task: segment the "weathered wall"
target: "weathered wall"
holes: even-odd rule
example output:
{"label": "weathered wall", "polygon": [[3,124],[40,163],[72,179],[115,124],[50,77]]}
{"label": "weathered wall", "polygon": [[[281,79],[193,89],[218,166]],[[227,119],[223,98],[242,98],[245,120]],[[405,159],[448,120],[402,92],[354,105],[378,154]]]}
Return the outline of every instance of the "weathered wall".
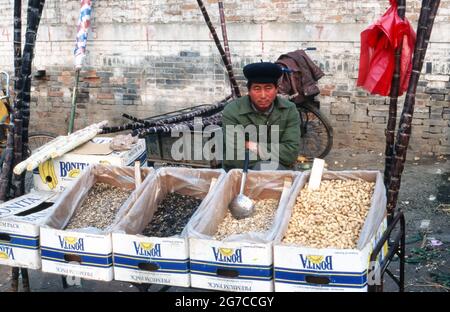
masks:
{"label": "weathered wall", "polygon": [[[108,119],[116,125],[126,121],[120,116],[124,112],[141,117],[145,117],[186,107],[220,100],[230,92],[222,63],[195,1],[167,0],[96,0],[94,4],[93,27],[89,38],[87,63],[82,73],[76,123],[77,129],[96,121]],[[295,0],[230,0],[224,1],[233,63],[244,93],[245,89],[241,68],[247,63],[260,60],[276,60],[280,54],[300,48],[315,47],[309,54],[325,71],[326,76],[320,80],[322,111],[331,121],[335,130],[335,146],[352,146],[384,152],[384,133],[388,112],[387,98],[372,96],[355,87],[359,60],[359,33],[382,14],[388,6],[388,1],[326,0],[317,1]],[[63,133],[67,129],[74,78],[72,54],[79,8],[79,0],[47,0],[39,32],[34,65],[36,69],[46,69],[47,76],[42,79],[33,82],[32,129]],[[412,139],[408,156],[426,153],[450,154],[450,81],[450,1],[443,0],[438,13],[418,89]],[[8,17],[0,20],[0,68],[11,70],[13,62],[12,41],[12,0],[0,0],[1,17]],[[415,28],[421,0],[407,1],[407,16]],[[204,0],[205,4],[219,33],[218,10],[215,0]]]}

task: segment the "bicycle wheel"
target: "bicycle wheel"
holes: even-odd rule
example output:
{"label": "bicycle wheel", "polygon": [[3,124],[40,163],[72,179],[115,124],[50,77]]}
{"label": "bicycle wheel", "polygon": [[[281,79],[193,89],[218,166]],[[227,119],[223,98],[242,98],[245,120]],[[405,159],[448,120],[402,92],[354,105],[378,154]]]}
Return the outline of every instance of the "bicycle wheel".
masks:
{"label": "bicycle wheel", "polygon": [[[33,132],[29,134],[28,147],[28,155],[31,155],[33,151],[34,151],[45,144],[57,137],[55,134],[47,132]],[[27,193],[30,191],[34,184],[33,183],[33,172],[31,172],[27,171],[25,177],[25,192]]]}
{"label": "bicycle wheel", "polygon": [[328,120],[322,115],[321,115],[319,110],[310,103],[303,103],[297,106],[300,116],[300,128],[301,132],[300,141],[300,147],[298,160],[312,160],[315,158],[323,158],[328,154],[332,147],[333,141],[333,130]]}

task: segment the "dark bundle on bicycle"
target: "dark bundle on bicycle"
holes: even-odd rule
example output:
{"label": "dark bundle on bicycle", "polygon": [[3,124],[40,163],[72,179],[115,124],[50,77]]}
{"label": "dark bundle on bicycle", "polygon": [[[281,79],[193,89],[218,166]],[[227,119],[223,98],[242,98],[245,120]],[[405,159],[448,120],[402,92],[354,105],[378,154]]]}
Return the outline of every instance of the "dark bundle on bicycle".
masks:
{"label": "dark bundle on bicycle", "polygon": [[[301,129],[299,161],[305,159],[310,160],[314,158],[323,158],[328,154],[331,149],[333,140],[333,131],[329,121],[319,112],[320,102],[314,98],[321,93],[318,84],[318,80],[324,76],[323,72],[309,57],[304,50],[297,50],[281,55],[275,63],[281,67],[283,72],[278,85],[278,93],[295,103],[300,114]],[[308,48],[308,49],[312,50],[315,48]]]}

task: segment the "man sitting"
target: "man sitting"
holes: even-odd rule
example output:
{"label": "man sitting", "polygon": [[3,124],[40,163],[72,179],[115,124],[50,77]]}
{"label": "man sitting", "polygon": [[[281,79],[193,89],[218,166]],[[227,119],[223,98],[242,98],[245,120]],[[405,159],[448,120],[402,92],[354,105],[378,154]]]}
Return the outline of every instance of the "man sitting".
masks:
{"label": "man sitting", "polygon": [[297,158],[299,150],[300,126],[300,117],[295,105],[291,102],[278,96],[278,81],[282,74],[282,70],[278,65],[268,62],[260,62],[246,65],[243,70],[244,75],[247,79],[248,95],[237,99],[227,105],[223,110],[222,125],[224,137],[224,157],[223,166],[226,171],[235,168],[243,168],[244,143],[242,145],[244,132],[239,130],[239,125],[243,126],[246,133],[250,133],[250,139],[246,144],[250,152],[250,159],[249,168],[255,170],[267,169],[284,170],[292,168]]}

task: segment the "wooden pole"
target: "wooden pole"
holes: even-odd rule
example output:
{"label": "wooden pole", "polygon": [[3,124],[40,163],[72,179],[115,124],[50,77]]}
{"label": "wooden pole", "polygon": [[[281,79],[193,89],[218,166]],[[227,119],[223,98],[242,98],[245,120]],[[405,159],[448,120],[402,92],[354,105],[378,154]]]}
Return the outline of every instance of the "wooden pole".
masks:
{"label": "wooden pole", "polygon": [[197,2],[204,18],[207,25],[210,31],[220,55],[225,66],[232,86],[234,90],[234,94],[238,97],[241,97],[240,91],[235,78],[231,64],[229,63],[225,52],[221,44],[215,29],[212,23],[204,5],[202,0],[197,0]]}
{"label": "wooden pole", "polygon": [[75,116],[76,108],[77,94],[79,81],[80,75],[80,68],[77,68],[75,72],[75,84],[72,96],[72,100],[71,111],[70,117],[69,124],[68,134],[71,134],[73,132]]}
{"label": "wooden pole", "polygon": [[[16,99],[16,106],[19,118],[15,120],[14,153],[14,166],[23,160],[25,155],[27,155],[28,139],[29,109],[31,86],[31,77],[32,63],[34,55],[34,51],[36,40],[37,32],[45,0],[28,0],[27,21],[27,28],[25,36],[25,43],[22,58],[21,71],[18,83],[21,88]],[[25,174],[19,175],[21,176],[14,175],[13,178],[14,197],[23,195],[24,191],[24,178]]]}
{"label": "wooden pole", "polygon": [[[29,74],[26,78],[23,106],[23,128],[22,132],[23,148],[22,146],[23,159],[28,157],[28,143],[29,139],[28,136],[28,132],[30,117],[31,88],[31,78],[32,68],[30,63]],[[31,64],[34,57],[34,51],[36,42],[36,38],[42,14],[45,3],[45,0],[39,0],[38,7],[33,7],[33,13],[32,18],[36,20],[33,22],[33,26],[34,36],[30,37],[30,44]],[[26,49],[24,49],[25,54]]]}
{"label": "wooden pole", "polygon": [[[386,137],[385,160],[384,182],[386,189],[389,183],[389,178],[392,165],[392,161],[394,150],[395,138],[395,134],[397,111],[397,104],[400,86],[400,74],[402,46],[403,40],[400,40],[397,47],[395,51],[395,65],[393,78],[392,80],[390,93],[389,114],[387,125],[387,128],[385,133]],[[404,21],[405,15],[405,0],[397,0],[397,12],[400,18]]]}
{"label": "wooden pole", "polygon": [[[226,25],[225,16],[224,12],[223,1],[218,1],[220,19],[221,23],[221,27],[223,40],[225,52],[228,62],[232,67],[232,65],[231,56],[229,48],[227,32]],[[235,97],[236,96],[232,82],[230,81],[230,86],[233,97]]]}
{"label": "wooden pole", "polygon": [[[10,123],[7,136],[7,142],[5,152],[5,157],[0,178],[0,202],[3,202],[9,199],[11,186],[12,171],[14,160],[14,146],[15,120],[18,114],[18,111],[16,105],[12,105],[12,113],[10,117]],[[14,0],[14,10],[13,33],[14,35],[13,40],[14,62],[14,93],[16,97],[20,90],[19,81],[21,65],[22,48],[21,45],[21,33],[22,21],[21,17],[22,5],[22,0]]]}
{"label": "wooden pole", "polygon": [[417,87],[424,58],[435,17],[440,1],[423,0],[421,11],[418,23],[417,37],[415,47],[413,61],[413,66],[403,109],[401,117],[395,145],[395,151],[388,189],[387,200],[388,219],[392,220],[395,210],[401,182],[401,176],[404,168],[404,164],[406,157],[407,150],[411,133],[411,127],[414,110],[416,89]]}

